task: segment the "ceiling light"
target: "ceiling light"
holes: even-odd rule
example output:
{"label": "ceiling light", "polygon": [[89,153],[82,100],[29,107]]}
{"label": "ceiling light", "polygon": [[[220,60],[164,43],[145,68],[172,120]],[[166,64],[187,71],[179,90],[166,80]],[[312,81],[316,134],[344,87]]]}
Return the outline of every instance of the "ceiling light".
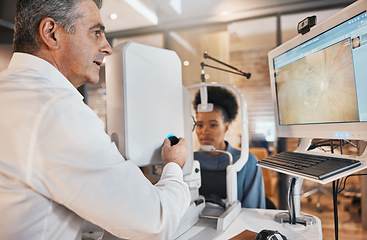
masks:
{"label": "ceiling light", "polygon": [[117,19],[118,15],[115,13],[111,13],[113,14],[110,14],[109,18],[112,20],[113,20]]}
{"label": "ceiling light", "polygon": [[231,13],[227,11],[224,11],[220,13],[220,16],[225,17],[229,15]]}
{"label": "ceiling light", "polygon": [[182,14],[182,1],[180,0],[169,0],[169,5],[170,5],[172,9],[174,9],[176,13],[181,14]]}
{"label": "ceiling light", "polygon": [[140,1],[138,0],[125,0],[126,4],[127,3],[139,13],[155,25],[159,24],[158,23],[158,18],[155,12],[153,11]]}

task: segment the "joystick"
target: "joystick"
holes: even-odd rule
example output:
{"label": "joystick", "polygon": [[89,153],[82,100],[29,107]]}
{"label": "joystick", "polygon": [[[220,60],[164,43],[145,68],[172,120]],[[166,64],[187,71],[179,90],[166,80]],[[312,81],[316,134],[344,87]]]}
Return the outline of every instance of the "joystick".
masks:
{"label": "joystick", "polygon": [[170,140],[171,144],[171,146],[176,145],[179,141],[179,140],[176,136],[172,135],[170,135],[166,138]]}

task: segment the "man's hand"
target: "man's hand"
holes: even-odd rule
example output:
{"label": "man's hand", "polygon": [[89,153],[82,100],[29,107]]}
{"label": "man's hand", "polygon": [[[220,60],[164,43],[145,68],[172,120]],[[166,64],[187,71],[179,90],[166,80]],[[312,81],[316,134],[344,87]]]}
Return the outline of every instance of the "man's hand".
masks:
{"label": "man's hand", "polygon": [[178,143],[175,145],[171,146],[171,143],[169,139],[165,139],[163,145],[161,154],[164,165],[165,165],[170,162],[174,162],[176,163],[182,168],[186,161],[188,155],[188,151],[186,143],[186,141],[184,138],[180,138]]}

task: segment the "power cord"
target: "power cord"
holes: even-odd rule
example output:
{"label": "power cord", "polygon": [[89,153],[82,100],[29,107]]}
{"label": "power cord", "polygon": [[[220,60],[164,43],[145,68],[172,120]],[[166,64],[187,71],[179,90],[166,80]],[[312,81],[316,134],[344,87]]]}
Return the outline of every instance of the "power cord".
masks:
{"label": "power cord", "polygon": [[351,141],[352,140],[346,140],[342,139],[338,140],[328,139],[327,140],[323,140],[319,141],[313,143],[309,146],[308,151],[311,150],[318,148],[325,152],[328,152],[322,147],[329,146],[333,145],[333,149],[329,151],[332,151],[337,148],[340,147],[341,147],[341,153],[343,150],[343,146],[348,144],[358,149],[359,149],[359,142],[358,140],[356,144]]}
{"label": "power cord", "polygon": [[[346,176],[344,180],[342,177],[342,179],[339,186],[338,185],[338,189],[337,194],[341,193],[345,188],[346,182],[349,177],[358,176],[366,176],[367,174],[353,174]],[[340,189],[341,185],[343,185],[342,189],[341,187]]]}

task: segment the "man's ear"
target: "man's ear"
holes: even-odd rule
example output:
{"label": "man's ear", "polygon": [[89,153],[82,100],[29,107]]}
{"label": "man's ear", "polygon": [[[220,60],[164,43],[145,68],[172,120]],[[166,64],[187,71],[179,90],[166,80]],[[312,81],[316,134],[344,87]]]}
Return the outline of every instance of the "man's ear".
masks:
{"label": "man's ear", "polygon": [[58,49],[60,44],[59,41],[57,31],[61,30],[61,26],[56,24],[55,20],[49,17],[43,18],[40,24],[39,27],[40,40],[51,49]]}

